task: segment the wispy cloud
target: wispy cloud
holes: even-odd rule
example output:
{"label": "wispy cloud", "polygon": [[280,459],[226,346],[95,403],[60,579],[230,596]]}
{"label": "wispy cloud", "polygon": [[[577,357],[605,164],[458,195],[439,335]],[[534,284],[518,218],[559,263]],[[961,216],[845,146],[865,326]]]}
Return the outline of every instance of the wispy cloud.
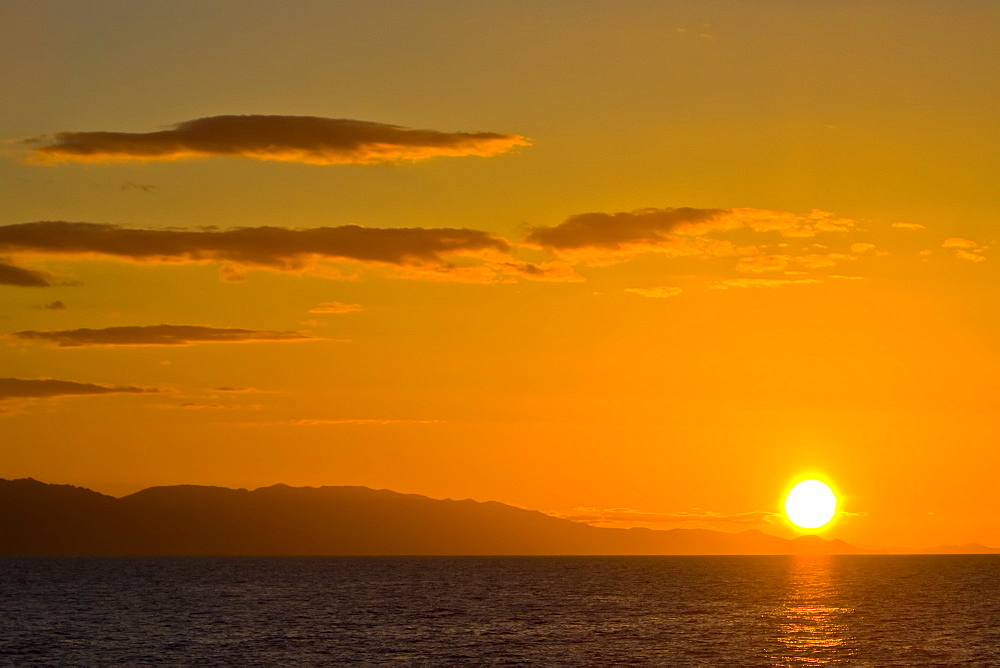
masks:
{"label": "wispy cloud", "polygon": [[851,261],[856,259],[854,257],[841,253],[809,253],[804,255],[795,257],[793,261],[810,269],[819,269],[832,267],[843,261]]}
{"label": "wispy cloud", "polygon": [[981,246],[975,241],[963,238],[954,237],[946,238],[942,245],[943,248],[954,249],[954,253],[957,258],[967,261],[976,263],[985,261],[987,259],[984,254],[987,248]]}
{"label": "wispy cloud", "polygon": [[539,262],[512,261],[497,261],[492,266],[502,275],[523,278],[527,280],[549,282],[580,282],[584,280],[568,263],[559,261]]}
{"label": "wispy cloud", "polygon": [[625,292],[636,294],[649,298],[660,299],[677,296],[683,293],[683,289],[679,287],[663,286],[655,286],[657,287],[634,288],[626,288]]}
{"label": "wispy cloud", "polygon": [[34,379],[0,378],[0,400],[26,398],[52,398],[76,395],[97,395],[121,393],[145,393],[158,392],[158,390],[133,386],[107,386],[95,384],[51,379]]}
{"label": "wispy cloud", "polygon": [[741,288],[774,288],[793,285],[801,285],[820,284],[824,282],[823,280],[811,278],[782,279],[770,278],[750,278],[737,277],[724,279],[709,287],[716,289]]}
{"label": "wispy cloud", "polygon": [[986,260],[986,257],[978,250],[971,252],[961,249],[955,251],[956,256],[960,259],[973,262],[981,262]]}
{"label": "wispy cloud", "polygon": [[572,250],[595,248],[617,251],[637,246],[644,247],[663,247],[672,245],[673,235],[694,236],[691,232],[716,228],[716,223],[726,211],[719,209],[699,209],[685,207],[662,209],[643,209],[630,212],[609,213],[587,213],[574,215],[555,227],[535,227],[526,238],[527,242],[555,250]]}
{"label": "wispy cloud", "polygon": [[51,285],[46,274],[42,272],[27,269],[0,261],[0,285],[5,285],[23,287],[47,287]]}
{"label": "wispy cloud", "polygon": [[[223,279],[237,280],[245,270],[263,269],[286,272],[305,272],[337,280],[358,279],[364,275],[357,265],[373,268],[383,276],[393,279],[491,284],[524,281],[578,282],[586,280],[577,269],[626,261],[642,253],[655,253],[673,260],[689,276],[703,275],[710,287],[771,287],[822,282],[832,268],[854,263],[862,266],[890,253],[864,239],[869,234],[850,219],[817,209],[805,214],[754,208],[706,209],[685,207],[574,215],[554,227],[532,227],[521,241],[514,243],[486,231],[467,228],[370,228],[357,225],[303,229],[284,227],[146,229],[88,222],[42,221],[0,226],[0,252],[17,260],[113,258],[136,263],[218,263]],[[991,247],[965,238],[951,237],[941,244],[960,259],[981,263]],[[311,313],[349,313],[361,308],[356,304],[328,302],[312,307]],[[42,273],[15,268],[20,280],[48,281]],[[782,278],[742,278],[740,274],[780,274]],[[693,269],[692,259],[704,263],[705,270]],[[0,284],[5,265],[0,264]]]}
{"label": "wispy cloud", "polygon": [[855,221],[818,210],[802,215],[781,211],[748,208],[720,209],[680,208],[642,209],[629,212],[578,214],[553,227],[537,227],[532,229],[524,240],[526,244],[547,249],[564,258],[597,264],[623,260],[644,252],[657,252],[673,257],[715,257],[760,255],[760,250],[753,244],[739,245],[731,239],[725,238],[726,234],[742,230],[760,234],[769,233],[788,238],[810,238],[824,232],[846,232],[855,227]]}
{"label": "wispy cloud", "polygon": [[762,272],[781,271],[786,270],[791,256],[785,255],[768,255],[763,254],[740,258],[736,265],[736,270],[741,272],[764,273]]}
{"label": "wispy cloud", "polygon": [[161,408],[168,409],[193,410],[219,410],[226,409],[227,406],[217,403],[206,403],[190,401],[171,404],[162,404],[157,407]]}
{"label": "wispy cloud", "polygon": [[136,191],[146,193],[151,193],[156,187],[155,185],[130,182],[122,183],[121,189],[124,191]]}
{"label": "wispy cloud", "polygon": [[326,302],[309,309],[309,313],[324,314],[342,314],[362,311],[363,307],[358,304],[352,304],[340,302]]}
{"label": "wispy cloud", "polygon": [[752,524],[770,521],[778,517],[778,513],[761,511],[738,513],[724,513],[699,510],[677,513],[667,513],[645,512],[627,508],[600,509],[583,507],[574,509],[569,513],[549,513],[563,518],[579,522],[600,524],[615,523],[723,523]]}
{"label": "wispy cloud", "polygon": [[370,228],[354,225],[305,229],[270,227],[240,228],[224,230],[144,229],[85,222],[43,221],[0,226],[0,251],[78,257],[99,255],[140,262],[214,262],[289,271],[302,270],[316,260],[345,261],[402,266],[450,268],[449,259],[457,256],[479,256],[490,253],[506,253],[509,243],[484,231],[460,228]]}
{"label": "wispy cloud", "polygon": [[491,132],[446,132],[418,129],[367,121],[305,116],[259,115],[225,115],[194,119],[176,124],[171,129],[145,133],[99,131],[95,132],[58,132],[51,136],[35,137],[25,143],[33,145],[34,160],[42,163],[171,160],[198,157],[225,156],[325,165],[346,164],[375,164],[419,161],[441,156],[491,156],[531,142],[524,136]]}
{"label": "wispy cloud", "polygon": [[155,325],[151,326],[123,326],[94,329],[85,328],[70,330],[48,331],[37,331],[31,330],[14,332],[13,336],[26,340],[37,340],[56,344],[61,347],[106,346],[170,346],[203,343],[238,343],[268,341],[308,341],[317,339],[297,332],[287,331],[264,331],[228,328],[217,328],[204,326]]}
{"label": "wispy cloud", "polygon": [[385,425],[408,424],[433,424],[442,422],[441,420],[425,419],[400,419],[378,418],[348,418],[328,419],[318,418],[316,419],[300,419],[292,420],[289,424],[296,426],[328,426],[351,425]]}

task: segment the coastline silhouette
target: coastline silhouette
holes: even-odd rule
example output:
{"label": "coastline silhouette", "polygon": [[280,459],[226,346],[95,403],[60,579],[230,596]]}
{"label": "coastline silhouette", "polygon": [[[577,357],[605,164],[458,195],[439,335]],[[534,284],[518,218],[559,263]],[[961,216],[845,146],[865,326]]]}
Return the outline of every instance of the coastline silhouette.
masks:
{"label": "coastline silhouette", "polygon": [[[732,533],[700,529],[598,528],[493,501],[445,500],[356,486],[292,487],[282,484],[252,490],[190,485],[152,487],[118,499],[76,486],[47,484],[28,478],[0,481],[0,554],[107,555],[585,555],[844,554],[881,551],[814,536],[785,539],[754,530]],[[988,547],[972,545],[934,550],[940,552],[992,552]]]}

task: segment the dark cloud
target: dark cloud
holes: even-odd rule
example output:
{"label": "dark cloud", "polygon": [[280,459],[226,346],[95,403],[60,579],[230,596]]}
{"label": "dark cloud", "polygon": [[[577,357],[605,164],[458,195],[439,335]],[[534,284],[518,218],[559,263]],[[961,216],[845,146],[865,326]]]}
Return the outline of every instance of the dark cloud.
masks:
{"label": "dark cloud", "polygon": [[584,280],[570,265],[564,262],[545,262],[537,263],[513,261],[497,263],[496,268],[503,274],[535,281],[568,282],[579,282]]}
{"label": "dark cloud", "polygon": [[42,309],[49,310],[64,310],[68,307],[61,301],[57,300],[52,302],[41,307]]}
{"label": "dark cloud", "polygon": [[[735,241],[742,238],[744,242],[757,233],[789,238],[811,238],[821,233],[849,231],[856,226],[854,220],[837,217],[829,212],[814,210],[804,215],[783,211],[750,208],[708,209],[682,207],[657,209],[652,208],[616,213],[587,213],[571,216],[555,227],[534,227],[524,240],[527,244],[548,249],[561,256],[591,263],[599,263],[624,259],[641,252],[658,252],[674,257],[686,256],[708,258],[760,254],[760,249],[753,245],[736,246]],[[724,237],[733,232],[738,232],[733,239]]]}
{"label": "dark cloud", "polygon": [[535,227],[526,238],[526,242],[557,250],[569,250],[585,248],[597,248],[615,250],[637,245],[661,245],[670,241],[670,236],[681,231],[683,226],[702,225],[712,222],[727,211],[720,209],[683,208],[652,209],[615,213],[587,213],[571,216],[562,223],[554,227]]}
{"label": "dark cloud", "polygon": [[131,345],[152,346],[187,345],[199,343],[228,343],[270,341],[303,341],[316,339],[296,332],[284,331],[261,331],[201,326],[157,325],[153,326],[124,326],[95,329],[87,328],[57,331],[21,331],[13,333],[15,337],[28,340],[39,340],[55,343],[61,347],[102,346],[127,346]]}
{"label": "dark cloud", "polygon": [[0,378],[0,400],[6,399],[29,398],[48,398],[75,395],[91,395],[121,393],[139,393],[158,392],[156,390],[131,386],[105,386],[94,384],[50,379],[30,380],[11,378]]}
{"label": "dark cloud", "polygon": [[6,285],[24,287],[47,287],[51,285],[44,273],[26,269],[19,267],[0,261],[0,285]]}
{"label": "dark cloud", "polygon": [[304,116],[248,115],[227,115],[195,119],[179,123],[168,130],[145,133],[103,132],[60,132],[50,137],[33,138],[29,143],[44,143],[33,149],[37,159],[44,162],[82,161],[99,162],[129,160],[169,160],[202,156],[227,156],[317,164],[372,164],[422,160],[440,156],[493,155],[530,142],[523,136],[485,132],[445,132],[415,129],[367,121]]}
{"label": "dark cloud", "polygon": [[131,182],[122,183],[121,189],[127,191],[139,191],[147,193],[151,193],[156,187],[155,185]]}
{"label": "dark cloud", "polygon": [[5,251],[71,255],[101,254],[139,261],[184,262],[214,261],[288,270],[301,269],[314,259],[340,260],[408,266],[444,266],[449,256],[508,250],[508,243],[483,231],[459,228],[369,228],[353,225],[307,229],[269,227],[239,228],[220,231],[215,230],[141,229],[83,222],[43,221],[0,226],[0,249]]}

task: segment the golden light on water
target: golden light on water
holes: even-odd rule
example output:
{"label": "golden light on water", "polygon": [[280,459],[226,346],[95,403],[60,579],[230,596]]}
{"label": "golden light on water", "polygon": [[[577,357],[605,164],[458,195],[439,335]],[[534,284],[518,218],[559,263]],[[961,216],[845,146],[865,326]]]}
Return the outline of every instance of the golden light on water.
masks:
{"label": "golden light on water", "polygon": [[783,650],[775,662],[781,664],[824,664],[836,658],[849,657],[847,620],[852,610],[844,606],[834,578],[834,558],[829,555],[796,555],[789,560],[789,590],[781,612],[781,631],[779,637]]}
{"label": "golden light on water", "polygon": [[792,523],[800,528],[811,529],[819,528],[829,523],[834,517],[837,506],[837,498],[833,491],[826,483],[813,479],[800,481],[790,490],[785,500],[784,507],[785,514]]}

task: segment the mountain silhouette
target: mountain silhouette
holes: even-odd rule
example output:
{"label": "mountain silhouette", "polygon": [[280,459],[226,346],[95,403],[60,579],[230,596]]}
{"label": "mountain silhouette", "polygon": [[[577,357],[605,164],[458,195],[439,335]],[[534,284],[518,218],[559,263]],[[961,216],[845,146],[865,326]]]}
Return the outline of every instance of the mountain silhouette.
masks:
{"label": "mountain silhouette", "polygon": [[698,529],[653,530],[644,528],[621,529],[595,527],[496,502],[437,500],[423,496],[354,486],[292,487],[280,484],[253,490],[191,485],[152,487],[118,499],[77,486],[47,484],[28,478],[0,481],[0,554],[107,555],[544,555],[765,554],[848,553],[859,551],[845,542],[810,536],[788,541],[756,530],[732,533]]}

